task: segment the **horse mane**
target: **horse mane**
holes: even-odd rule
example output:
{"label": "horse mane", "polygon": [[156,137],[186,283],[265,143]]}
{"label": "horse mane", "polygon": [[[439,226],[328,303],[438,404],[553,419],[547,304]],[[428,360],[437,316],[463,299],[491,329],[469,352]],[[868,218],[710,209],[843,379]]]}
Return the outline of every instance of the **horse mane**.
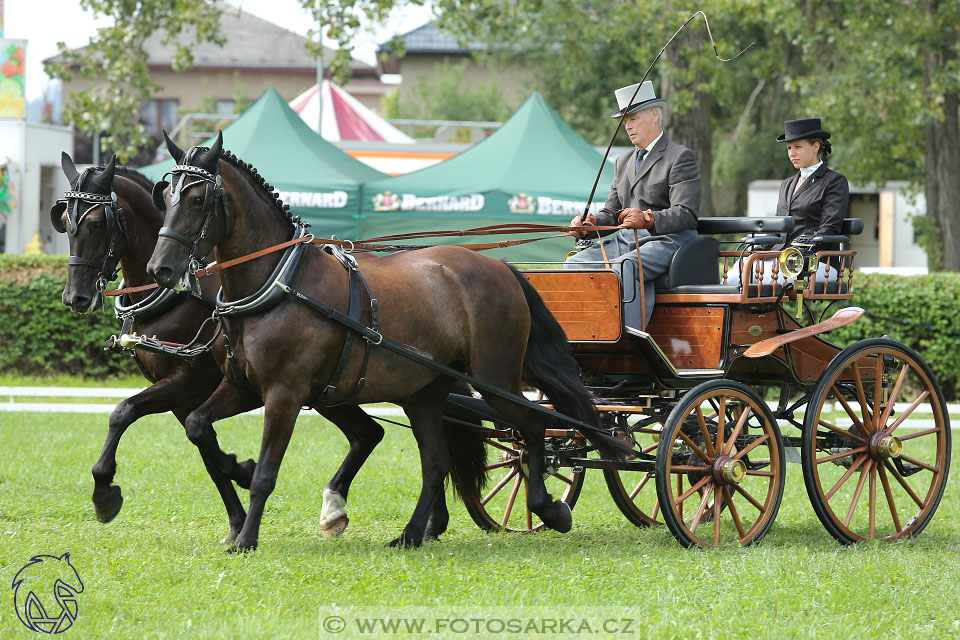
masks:
{"label": "horse mane", "polygon": [[155,183],[143,174],[133,168],[125,166],[116,166],[116,173],[132,180],[140,184],[143,188],[149,192],[153,189]]}
{"label": "horse mane", "polygon": [[234,167],[244,173],[259,190],[260,194],[268,201],[274,204],[277,211],[285,217],[287,221],[294,225],[300,223],[299,216],[294,217],[290,211],[290,205],[283,203],[279,196],[279,192],[275,191],[273,186],[266,182],[265,178],[259,174],[257,170],[251,163],[245,162],[228,150],[221,151],[221,158],[225,159]]}

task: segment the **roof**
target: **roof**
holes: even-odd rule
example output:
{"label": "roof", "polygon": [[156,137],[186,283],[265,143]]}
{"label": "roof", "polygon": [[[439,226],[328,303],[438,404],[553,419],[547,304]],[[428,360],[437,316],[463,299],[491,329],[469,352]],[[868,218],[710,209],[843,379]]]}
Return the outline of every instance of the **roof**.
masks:
{"label": "roof", "polygon": [[[406,54],[468,54],[474,51],[482,51],[486,47],[481,43],[471,42],[466,48],[459,44],[456,37],[444,31],[435,23],[428,23],[399,36],[405,45]],[[378,46],[378,53],[391,51],[391,41],[387,41]]]}
{"label": "roof", "polygon": [[[230,6],[224,6],[220,18],[220,32],[226,36],[226,42],[223,47],[207,42],[191,46],[194,68],[315,70],[317,65],[316,60],[305,49],[306,38],[272,23]],[[150,67],[170,68],[176,48],[173,43],[163,44],[164,33],[154,33],[144,44]],[[376,68],[353,58],[349,66],[355,74],[376,74]],[[335,51],[324,46],[325,61],[332,59]],[[188,40],[193,38],[193,29],[185,29],[183,39]],[[60,61],[59,55],[45,59],[45,63]]]}
{"label": "roof", "polygon": [[[583,213],[599,168],[602,172],[591,210],[595,211],[603,205],[615,168],[569,127],[538,93],[534,93],[500,128],[483,140],[450,159],[418,171],[365,183],[363,207],[373,204],[373,211],[364,214],[360,222],[360,237],[442,228],[463,229],[498,223],[567,224],[574,216]],[[506,255],[517,261],[556,260],[570,249],[568,237],[520,247],[512,247]]]}

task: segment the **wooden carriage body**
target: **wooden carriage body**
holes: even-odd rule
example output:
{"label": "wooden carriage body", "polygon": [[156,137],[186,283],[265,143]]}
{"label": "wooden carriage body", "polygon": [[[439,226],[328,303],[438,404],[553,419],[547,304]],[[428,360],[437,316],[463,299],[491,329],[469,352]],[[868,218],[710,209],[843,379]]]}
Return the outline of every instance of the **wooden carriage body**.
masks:
{"label": "wooden carriage body", "polygon": [[[756,282],[764,282],[764,270],[779,255],[780,251],[718,251],[718,240],[708,235],[681,249],[673,260],[676,268],[656,281],[656,304],[649,325],[638,329],[624,326],[622,304],[623,285],[617,272],[598,265],[597,270],[530,269],[524,273],[564,329],[590,385],[602,396],[604,388],[686,389],[706,380],[725,378],[756,385],[773,385],[788,381],[800,386],[812,386],[840,349],[818,335],[853,321],[859,314],[849,312],[805,328],[783,305],[797,298],[781,274],[771,274],[774,284],[726,284],[731,264],[739,264],[744,274],[753,272]],[[820,260],[835,260],[840,266],[835,280],[826,282],[809,277],[804,298],[809,301],[853,299],[853,250],[818,252]],[[790,231],[792,218],[715,218],[701,221],[700,234],[751,234]],[[852,219],[845,222],[845,231],[858,234],[863,222]],[[804,332],[785,341],[780,337],[795,330]],[[780,340],[784,342],[771,350],[762,348]],[[751,236],[741,240],[741,246],[750,246]]]}

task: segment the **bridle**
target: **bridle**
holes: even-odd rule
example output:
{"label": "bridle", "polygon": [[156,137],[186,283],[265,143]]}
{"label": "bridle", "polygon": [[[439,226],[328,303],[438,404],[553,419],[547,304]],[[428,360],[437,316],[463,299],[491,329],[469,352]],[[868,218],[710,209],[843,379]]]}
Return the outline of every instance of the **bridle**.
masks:
{"label": "bridle", "polygon": [[159,231],[158,236],[170,238],[190,249],[190,260],[188,269],[191,276],[196,274],[205,264],[205,255],[200,252],[199,246],[210,226],[217,216],[218,202],[223,212],[225,231],[224,238],[228,237],[232,230],[232,219],[226,199],[218,166],[215,174],[187,163],[198,152],[206,150],[200,147],[192,147],[185,156],[185,163],[174,166],[164,177],[171,175],[172,184],[162,180],[154,186],[153,195],[154,204],[161,210],[167,208],[163,199],[163,190],[170,184],[170,203],[173,207],[180,202],[183,191],[197,184],[206,183],[202,212],[203,222],[196,236],[192,239],[164,225]]}
{"label": "bridle", "polygon": [[[77,190],[65,191],[63,199],[57,201],[51,209],[51,223],[55,231],[74,237],[78,234],[80,225],[84,218],[99,206],[103,206],[107,229],[107,251],[102,259],[91,259],[72,255],[68,256],[68,266],[83,266],[99,269],[96,290],[101,294],[106,290],[107,284],[115,279],[119,272],[120,250],[119,243],[121,238],[128,242],[128,228],[123,210],[119,205],[116,194],[111,185],[110,196],[79,190],[87,177],[95,168],[87,168],[77,179]],[[67,225],[62,221],[63,211],[67,212]],[[81,212],[81,202],[86,207]]]}

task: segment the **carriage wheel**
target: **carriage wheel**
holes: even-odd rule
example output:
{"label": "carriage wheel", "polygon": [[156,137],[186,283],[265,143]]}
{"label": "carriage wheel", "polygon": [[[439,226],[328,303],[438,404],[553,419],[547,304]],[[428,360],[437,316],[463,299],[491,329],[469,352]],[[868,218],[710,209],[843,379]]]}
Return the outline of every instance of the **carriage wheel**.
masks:
{"label": "carriage wheel", "polygon": [[770,530],[780,505],[785,477],[782,439],[778,427],[766,404],[752,389],[740,383],[727,380],[715,380],[702,383],[685,394],[668,417],[657,453],[656,486],[663,519],[677,540],[685,546],[714,547],[728,545],[749,545],[758,541]]}
{"label": "carriage wheel", "polygon": [[[526,499],[528,488],[526,457],[527,453],[522,442],[511,441],[505,442],[487,437],[484,441],[487,449],[489,479],[483,496],[464,500],[466,509],[476,524],[485,531],[529,532],[544,529],[545,525],[538,516],[529,510]],[[548,492],[556,499],[560,499],[573,509],[581,492],[584,480],[584,470],[549,468],[544,480]]]}
{"label": "carriage wheel", "polygon": [[888,541],[918,535],[932,519],[945,489],[950,462],[951,438],[949,419],[940,388],[929,366],[913,350],[893,340],[884,338],[859,341],[840,352],[827,367],[810,397],[804,421],[801,452],[805,484],[814,510],[828,532],[844,544],[876,538]]}
{"label": "carriage wheel", "polygon": [[[603,469],[605,481],[615,504],[629,521],[640,528],[663,523],[660,511],[653,471],[619,469],[614,466]],[[663,427],[661,421],[656,418],[645,418],[630,427],[626,437],[632,441],[635,452],[640,456],[656,456],[657,446]]]}

